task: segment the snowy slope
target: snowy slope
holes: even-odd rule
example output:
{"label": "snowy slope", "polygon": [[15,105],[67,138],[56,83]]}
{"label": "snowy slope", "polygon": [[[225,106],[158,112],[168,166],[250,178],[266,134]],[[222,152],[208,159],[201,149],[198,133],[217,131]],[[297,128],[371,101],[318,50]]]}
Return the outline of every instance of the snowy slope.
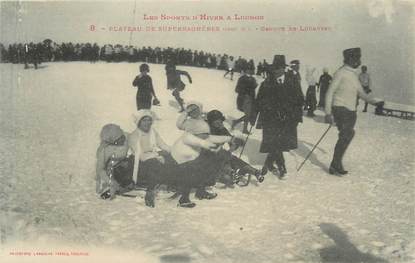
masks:
{"label": "snowy slope", "polygon": [[[1,262],[18,262],[29,258],[10,256],[10,251],[27,249],[31,251],[88,251],[89,257],[77,257],[76,260],[95,260],[112,261],[106,255],[111,252],[119,256],[130,255],[144,262],[333,262],[333,258],[338,262],[408,262],[414,247],[414,122],[359,112],[355,137],[345,157],[345,165],[351,172],[345,179],[331,176],[326,172],[337,136],[335,128],[331,130],[299,173],[295,170],[327,127],[323,122],[322,111],[313,119],[306,118],[299,127],[299,148],[286,155],[289,178],[283,182],[269,174],[262,184],[253,183],[245,188],[222,189],[221,184],[212,190],[220,195],[214,200],[196,201],[197,207],[188,210],[175,207],[178,200],[169,200],[171,194],[160,190],[155,209],[145,207],[142,192],[137,199],[119,197],[112,202],[99,201],[94,194],[95,152],[98,145],[100,128],[107,123],[117,123],[128,132],[134,129],[131,115],[135,112],[135,89],[130,85],[138,71],[138,64],[120,63],[93,63],[44,63],[39,70],[23,70],[21,65],[0,64],[1,80],[0,115],[1,183]],[[198,100],[204,104],[204,110],[219,109],[230,119],[240,117],[241,113],[235,109],[235,80],[224,79],[222,71],[185,67],[177,67],[190,72],[194,84],[188,84],[183,94],[184,100]],[[164,65],[150,65],[150,74],[162,106],[154,108],[161,120],[154,124],[166,142],[171,143],[182,133],[175,128],[178,108],[166,86]],[[243,158],[258,168],[263,164],[264,156],[258,153],[261,136],[261,130],[255,130],[248,142]],[[37,260],[75,260],[57,256]]]}

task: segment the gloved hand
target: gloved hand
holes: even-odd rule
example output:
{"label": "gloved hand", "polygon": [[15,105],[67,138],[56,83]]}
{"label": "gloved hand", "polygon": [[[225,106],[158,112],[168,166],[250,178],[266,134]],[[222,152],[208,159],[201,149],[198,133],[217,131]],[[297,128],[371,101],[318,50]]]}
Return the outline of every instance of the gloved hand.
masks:
{"label": "gloved hand", "polygon": [[328,113],[325,117],[325,122],[329,124],[333,124],[332,125],[334,124],[334,120],[333,115],[329,114]]}
{"label": "gloved hand", "polygon": [[376,102],[374,105],[378,107],[383,107],[385,103],[384,101],[378,101],[380,102]]}

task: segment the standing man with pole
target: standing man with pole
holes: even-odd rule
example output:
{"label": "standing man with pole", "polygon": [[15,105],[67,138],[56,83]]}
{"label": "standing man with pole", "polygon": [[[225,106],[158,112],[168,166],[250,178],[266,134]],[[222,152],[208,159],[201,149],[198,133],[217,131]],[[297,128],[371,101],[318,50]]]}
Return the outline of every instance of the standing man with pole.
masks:
{"label": "standing man with pole", "polygon": [[[262,140],[260,148],[260,153],[268,153],[261,173],[265,174],[269,171],[278,176],[279,179],[285,179],[287,171],[283,153],[297,148],[297,127],[299,120],[295,113],[295,109],[302,105],[303,101],[301,94],[297,94],[296,90],[294,86],[297,80],[293,75],[285,71],[286,64],[284,55],[275,55],[273,64],[268,67],[268,77],[261,83],[255,103],[257,111],[259,115],[257,123],[257,128],[262,128]],[[277,164],[278,170],[273,164]]]}
{"label": "standing man with pole", "polygon": [[343,167],[342,160],[345,153],[355,134],[354,127],[357,119],[356,110],[356,97],[358,96],[364,100],[375,105],[382,104],[385,102],[377,100],[365,93],[359,81],[356,70],[361,64],[361,48],[351,48],[343,51],[344,65],[338,69],[334,76],[333,80],[327,92],[325,109],[326,113],[325,119],[327,123],[333,124],[335,122],[338,128],[339,132],[338,140],[335,146],[333,157],[330,165],[329,174],[344,175],[348,173]]}

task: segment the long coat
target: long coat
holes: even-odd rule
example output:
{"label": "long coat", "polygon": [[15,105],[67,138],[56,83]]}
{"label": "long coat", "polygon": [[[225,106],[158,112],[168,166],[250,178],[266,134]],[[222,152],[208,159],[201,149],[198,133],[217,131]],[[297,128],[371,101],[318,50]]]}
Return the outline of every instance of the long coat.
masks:
{"label": "long coat", "polygon": [[238,110],[243,112],[250,118],[253,111],[253,105],[255,98],[255,90],[258,85],[254,77],[246,75],[244,75],[239,78],[236,86],[235,91],[238,94],[237,99],[237,108]]}
{"label": "long coat", "polygon": [[302,106],[304,99],[301,92],[296,85],[296,79],[291,74],[287,72],[283,83],[277,83],[276,79],[268,78],[262,83],[259,89],[255,104],[259,115],[257,126],[257,128],[263,129],[263,135],[260,152],[265,153],[273,152],[277,150],[286,151],[297,148],[297,124],[301,121],[301,117],[299,114],[299,107]]}
{"label": "long coat", "polygon": [[137,87],[136,102],[137,110],[144,109],[151,109],[152,102],[152,98],[154,94],[154,90],[152,82],[152,78],[148,75],[144,75],[140,74],[140,75],[136,76],[132,84],[133,86]]}

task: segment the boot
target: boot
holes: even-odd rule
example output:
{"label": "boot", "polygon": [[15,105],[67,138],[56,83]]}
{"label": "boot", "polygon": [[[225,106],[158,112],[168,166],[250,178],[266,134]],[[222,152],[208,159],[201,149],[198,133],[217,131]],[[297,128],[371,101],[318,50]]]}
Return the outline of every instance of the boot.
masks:
{"label": "boot", "polygon": [[338,165],[332,162],[329,169],[329,173],[333,175],[342,176],[348,174],[348,171],[343,168],[342,164]]}
{"label": "boot", "polygon": [[183,196],[179,199],[179,203],[178,205],[179,207],[188,208],[192,208],[196,206],[196,204],[190,201],[189,197],[187,196],[189,195],[181,195]]}
{"label": "boot", "polygon": [[200,200],[205,199],[209,200],[213,199],[217,197],[217,194],[215,193],[210,193],[206,191],[204,187],[200,187],[202,188],[198,188],[194,196]]}
{"label": "boot", "polygon": [[255,174],[256,179],[257,177],[258,182],[262,183],[264,180],[264,176],[266,173],[264,175],[263,171],[260,170],[256,170],[254,176]]}
{"label": "boot", "polygon": [[277,175],[278,172],[276,167],[272,164],[275,162],[276,157],[276,153],[268,153],[268,154],[261,172],[261,174],[265,174],[269,171],[273,173],[275,175]]}
{"label": "boot", "polygon": [[286,173],[286,169],[282,166],[280,166],[279,168],[278,166],[279,175],[278,173],[278,178],[281,180],[285,180],[286,178],[286,176],[285,176],[287,172]]}
{"label": "boot", "polygon": [[278,152],[276,156],[276,161],[278,168],[278,178],[281,180],[285,179],[285,176],[287,172],[285,165],[285,160],[283,154],[283,152]]}

